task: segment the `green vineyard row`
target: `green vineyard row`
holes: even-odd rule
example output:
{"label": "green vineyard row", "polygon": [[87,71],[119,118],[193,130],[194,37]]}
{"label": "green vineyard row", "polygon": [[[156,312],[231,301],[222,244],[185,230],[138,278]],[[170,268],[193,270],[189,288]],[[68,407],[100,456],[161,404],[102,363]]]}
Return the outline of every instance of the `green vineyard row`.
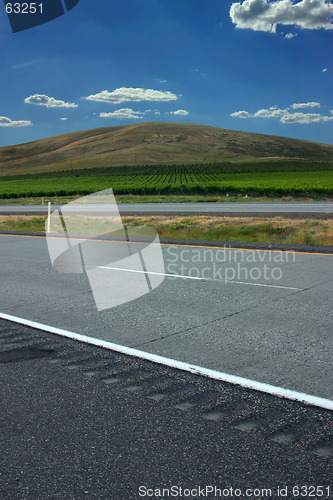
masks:
{"label": "green vineyard row", "polygon": [[72,177],[107,177],[122,176],[173,175],[178,175],[199,176],[207,174],[214,175],[225,175],[241,173],[295,172],[322,171],[333,171],[333,163],[316,161],[294,160],[265,160],[263,161],[258,161],[235,163],[221,163],[170,165],[140,165],[109,167],[98,167],[74,170],[68,170],[49,172],[44,172],[36,174],[24,174],[12,176],[3,174],[1,180],[15,180],[42,179]]}
{"label": "green vineyard row", "polygon": [[144,175],[132,173],[128,175],[98,176],[77,176],[58,178],[31,178],[12,180],[0,180],[0,198],[7,198],[31,196],[61,196],[78,194],[83,195],[110,188],[117,194],[207,193],[221,193],[268,194],[309,194],[313,193],[331,195],[333,194],[333,171],[269,172],[247,173],[222,173],[215,170],[200,169],[187,169],[175,171],[167,168],[166,169]]}

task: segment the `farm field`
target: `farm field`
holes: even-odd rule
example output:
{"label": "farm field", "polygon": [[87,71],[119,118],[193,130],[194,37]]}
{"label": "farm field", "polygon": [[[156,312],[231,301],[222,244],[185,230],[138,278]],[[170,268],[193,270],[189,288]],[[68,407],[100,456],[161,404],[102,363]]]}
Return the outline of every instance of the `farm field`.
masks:
{"label": "farm field", "polygon": [[267,195],[309,195],[314,194],[333,195],[333,170],[301,171],[285,171],[245,172],[232,173],[224,172],[216,168],[178,166],[165,168],[147,167],[143,169],[143,174],[136,171],[129,172],[126,168],[116,175],[81,175],[64,177],[58,176],[52,177],[32,176],[2,179],[0,185],[0,198],[4,199],[23,197],[81,195],[88,194],[105,189],[112,188],[116,195],[130,194],[135,195],[160,194],[211,194],[215,193],[228,194],[240,193],[248,196]]}

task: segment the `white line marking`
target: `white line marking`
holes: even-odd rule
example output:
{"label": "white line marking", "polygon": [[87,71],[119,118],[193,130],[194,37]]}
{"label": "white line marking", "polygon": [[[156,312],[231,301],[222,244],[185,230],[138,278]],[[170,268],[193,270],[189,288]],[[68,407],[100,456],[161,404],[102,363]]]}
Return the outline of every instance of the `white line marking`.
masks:
{"label": "white line marking", "polygon": [[179,361],[120,345],[79,334],[47,325],[3,313],[0,313],[0,319],[15,322],[33,328],[101,347],[128,355],[151,361],[152,363],[160,364],[184,371],[244,387],[269,394],[323,408],[333,410],[333,401],[331,400],[283,388],[237,376],[232,375]]}
{"label": "white line marking", "polygon": [[114,267],[104,266],[97,266],[98,268],[103,269],[115,270],[129,272],[138,273],[142,273],[150,275],[155,275],[166,276],[176,278],[191,279],[195,280],[218,281],[226,284],[230,283],[237,284],[242,284],[256,286],[268,287],[284,289],[297,290],[303,290],[299,288],[284,286],[266,284],[258,283],[247,282],[228,280],[221,280],[210,278],[199,277],[183,275],[176,274],[162,273],[148,271],[127,269]]}

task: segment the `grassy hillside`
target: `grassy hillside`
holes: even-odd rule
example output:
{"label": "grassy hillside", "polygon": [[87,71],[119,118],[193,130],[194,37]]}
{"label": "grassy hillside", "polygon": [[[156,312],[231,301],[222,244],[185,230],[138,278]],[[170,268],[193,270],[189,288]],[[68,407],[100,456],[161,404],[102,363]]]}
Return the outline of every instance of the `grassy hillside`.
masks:
{"label": "grassy hillside", "polygon": [[333,146],[288,138],[228,130],[214,127],[190,124],[164,123],[142,123],[123,126],[103,128],[66,134],[15,146],[0,148],[0,168],[2,176],[28,174],[67,170],[76,170],[127,165],[173,165],[189,163],[236,162],[273,159],[277,160],[286,159],[329,162],[333,161]]}

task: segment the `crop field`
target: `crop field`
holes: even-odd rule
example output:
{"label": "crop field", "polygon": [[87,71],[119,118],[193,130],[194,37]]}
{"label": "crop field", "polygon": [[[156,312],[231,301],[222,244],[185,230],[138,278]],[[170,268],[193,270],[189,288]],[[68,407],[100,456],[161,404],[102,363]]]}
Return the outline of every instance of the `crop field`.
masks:
{"label": "crop field", "polygon": [[115,194],[125,194],[218,193],[239,193],[253,195],[257,194],[261,195],[272,194],[282,195],[295,194],[318,194],[333,195],[333,170],[325,170],[325,165],[323,170],[300,170],[268,171],[250,171],[231,173],[226,169],[206,165],[196,166],[159,167],[123,168],[113,171],[111,175],[90,175],[86,172],[69,176],[56,176],[52,177],[40,175],[28,176],[13,178],[2,178],[0,184],[0,198],[8,198],[38,196],[50,196],[81,195],[88,194],[105,189],[112,188]]}
{"label": "crop field", "polygon": [[188,164],[166,166],[164,165],[141,165],[119,166],[91,167],[83,169],[51,171],[45,171],[37,174],[3,175],[0,179],[3,181],[8,180],[41,179],[72,177],[93,177],[134,176],[145,176],[149,175],[160,176],[170,176],[175,175],[193,178],[200,177],[204,174],[218,176],[217,179],[223,179],[223,176],[228,174],[282,172],[302,172],[325,171],[333,171],[333,163],[321,161],[287,160],[261,160],[257,161],[235,163],[227,162],[220,163]]}

